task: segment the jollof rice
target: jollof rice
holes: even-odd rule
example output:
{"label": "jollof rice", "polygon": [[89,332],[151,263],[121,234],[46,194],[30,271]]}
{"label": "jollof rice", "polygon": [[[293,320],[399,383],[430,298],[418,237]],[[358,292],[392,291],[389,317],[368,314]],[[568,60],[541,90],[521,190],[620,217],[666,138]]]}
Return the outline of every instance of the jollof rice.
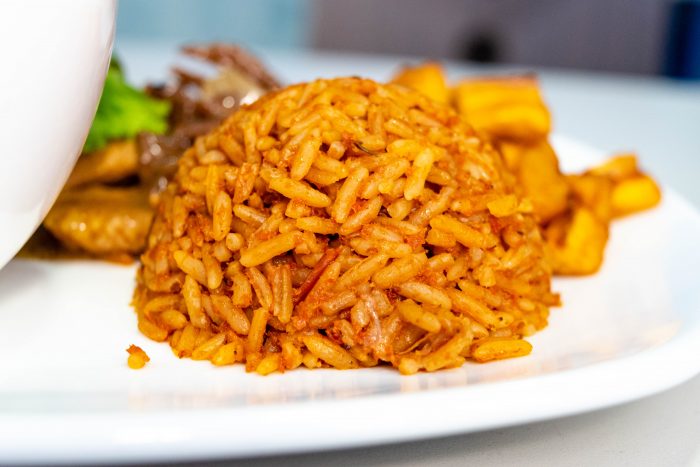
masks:
{"label": "jollof rice", "polygon": [[515,196],[514,177],[505,168],[500,155],[449,108],[397,85],[382,85],[367,79],[345,78],[296,85],[268,95],[232,115],[220,128],[198,139],[179,161],[178,171],[161,200],[143,258],[134,299],[140,331],[156,341],[168,341],[177,356],[210,361],[217,366],[244,362],[247,370],[265,374],[303,366],[345,369],[390,364],[406,374],[455,367],[469,359],[480,362],[529,354],[532,346],[522,339],[547,325],[548,307],[558,303],[558,296],[550,291],[551,270],[543,257],[543,244],[529,204]]}

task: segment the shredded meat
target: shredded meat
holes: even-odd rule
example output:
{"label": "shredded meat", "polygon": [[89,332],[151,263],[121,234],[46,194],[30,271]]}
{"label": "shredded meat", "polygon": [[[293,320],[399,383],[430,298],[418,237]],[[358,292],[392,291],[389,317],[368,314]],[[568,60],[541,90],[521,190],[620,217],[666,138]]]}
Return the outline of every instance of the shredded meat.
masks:
{"label": "shredded meat", "polygon": [[206,60],[222,66],[238,69],[241,72],[255,79],[261,87],[271,90],[279,88],[281,86],[279,81],[272,75],[268,71],[262,63],[255,57],[239,46],[228,44],[217,43],[207,46],[186,46],[182,49],[185,54],[195,57],[199,57]]}
{"label": "shredded meat", "polygon": [[261,95],[280,86],[278,81],[267,71],[260,61],[238,46],[218,43],[206,46],[185,46],[182,50],[185,55],[205,60],[219,67],[219,74],[212,78],[207,78],[178,67],[172,69],[175,79],[172,83],[161,85],[150,85],[146,89],[151,96],[167,100],[171,103],[172,109],[169,121],[170,131],[167,135],[141,134],[138,139],[139,151],[139,175],[143,182],[151,187],[156,192],[161,191],[175,170],[177,161],[184,150],[191,146],[198,135],[206,134],[217,126],[242,104],[251,102]]}

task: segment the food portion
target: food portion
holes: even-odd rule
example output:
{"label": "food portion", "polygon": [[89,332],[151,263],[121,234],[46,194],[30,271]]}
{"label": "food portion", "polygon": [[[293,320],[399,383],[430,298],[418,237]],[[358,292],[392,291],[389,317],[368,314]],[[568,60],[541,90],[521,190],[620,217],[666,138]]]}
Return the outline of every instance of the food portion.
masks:
{"label": "food portion", "polygon": [[[142,258],[133,301],[140,331],[153,340],[169,342],[175,355],[224,365],[243,363],[247,370],[265,374],[301,367],[355,368],[389,364],[405,374],[456,367],[468,360],[480,362],[527,355],[532,348],[524,338],[546,326],[549,307],[559,305],[559,296],[550,290],[551,274],[579,275],[596,273],[602,263],[611,220],[655,206],[661,198],[657,184],[639,169],[635,155],[623,154],[580,174],[563,174],[549,140],[552,120],[534,76],[468,78],[450,87],[438,62],[401,69],[388,86],[360,78],[324,80],[282,88],[259,61],[237,46],[216,44],[204,47],[184,47],[184,53],[214,65],[218,73],[207,77],[174,67],[174,81],[140,90],[129,85],[117,63],[110,68],[103,95],[83,153],[53,208],[21,254],[36,257],[87,256],[121,262]],[[139,347],[128,348],[130,368],[142,368],[149,358]]]}
{"label": "food portion", "polygon": [[276,81],[255,58],[236,46],[216,44],[206,47],[187,47],[183,50],[186,55],[204,60],[217,68],[217,73],[207,78],[176,67],[174,81],[164,85],[152,85],[141,91],[128,84],[118,63],[113,61],[108,72],[101,100],[83,152],[61,194],[40,229],[24,248],[20,255],[35,257],[55,257],[88,256],[120,262],[130,262],[143,251],[153,215],[151,204],[157,203],[158,195],[174,172],[178,160],[183,151],[192,145],[196,136],[210,131],[242,104],[253,101],[266,92],[279,86]]}
{"label": "food portion", "polygon": [[217,129],[197,138],[180,159],[174,178],[162,194],[139,272],[134,301],[140,331],[156,341],[168,341],[177,356],[210,361],[216,365],[244,363],[248,370],[264,374],[300,367],[353,368],[389,364],[407,374],[461,366],[467,359],[481,362],[529,354],[531,347],[523,338],[546,326],[549,307],[559,303],[558,296],[550,291],[551,267],[545,257],[545,246],[530,203],[522,197],[515,177],[498,152],[451,109],[400,85],[382,85],[366,79],[345,78],[295,85],[267,95],[237,111]]}
{"label": "food portion", "polygon": [[[548,259],[555,274],[570,275],[594,274],[602,265],[611,219],[654,207],[660,200],[660,190],[654,181],[639,169],[634,155],[621,155],[580,175],[563,175],[559,169],[558,159],[548,140],[551,127],[551,117],[541,95],[537,81],[533,76],[514,77],[483,77],[466,79],[458,83],[452,90],[452,105],[483,137],[491,141],[501,152],[508,168],[517,176],[516,192],[530,202],[545,239]],[[414,67],[405,67],[394,77],[394,82],[414,89],[436,99],[434,89],[450,89],[443,73],[433,62]]]}
{"label": "food portion", "polygon": [[[143,251],[155,204],[161,192],[175,172],[180,155],[194,143],[196,137],[211,131],[242,104],[251,103],[268,91],[279,88],[279,84],[257,59],[236,46],[216,44],[202,47],[184,47],[184,54],[215,64],[219,72],[207,78],[177,67],[173,71],[175,79],[166,85],[150,85],[143,91],[130,87],[116,62],[110,67],[101,101],[82,155],[54,207],[35,236],[20,253],[25,256],[60,257],[85,255],[120,262],[129,262]],[[429,62],[419,66],[402,68],[392,81],[396,84],[416,90],[440,103],[449,103],[486,139],[500,151],[509,170],[516,175],[516,193],[530,203],[545,238],[547,255],[555,274],[592,274],[602,265],[611,219],[653,207],[660,199],[660,191],[652,179],[639,170],[634,155],[622,155],[583,174],[565,176],[559,169],[557,156],[548,142],[551,118],[534,76],[479,78],[465,79],[450,88],[439,63]]]}

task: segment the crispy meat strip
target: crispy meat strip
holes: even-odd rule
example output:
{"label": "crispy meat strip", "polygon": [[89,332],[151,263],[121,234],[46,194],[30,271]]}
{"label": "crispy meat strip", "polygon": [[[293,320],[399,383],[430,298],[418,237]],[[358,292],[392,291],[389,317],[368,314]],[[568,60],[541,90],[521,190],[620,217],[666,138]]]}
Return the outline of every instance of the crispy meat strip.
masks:
{"label": "crispy meat strip", "polygon": [[303,301],[314,286],[326,268],[338,257],[340,250],[339,248],[330,248],[325,251],[323,255],[300,286],[295,290],[293,303],[295,305]]}

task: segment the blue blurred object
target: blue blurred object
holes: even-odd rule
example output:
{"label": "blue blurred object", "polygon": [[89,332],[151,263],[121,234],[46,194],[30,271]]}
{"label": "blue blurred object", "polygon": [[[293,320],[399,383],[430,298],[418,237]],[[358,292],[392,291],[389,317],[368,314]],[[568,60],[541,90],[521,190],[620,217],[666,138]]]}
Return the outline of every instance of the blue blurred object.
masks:
{"label": "blue blurred object", "polygon": [[671,8],[669,33],[666,53],[665,74],[674,77],[692,79],[700,79],[700,2],[691,0],[676,1]]}
{"label": "blue blurred object", "polygon": [[117,41],[134,39],[156,41],[174,41],[178,43],[217,41],[237,42],[245,44],[278,47],[307,47],[311,40],[311,6],[309,0],[258,0],[254,1],[236,0],[120,0],[117,24]]}

